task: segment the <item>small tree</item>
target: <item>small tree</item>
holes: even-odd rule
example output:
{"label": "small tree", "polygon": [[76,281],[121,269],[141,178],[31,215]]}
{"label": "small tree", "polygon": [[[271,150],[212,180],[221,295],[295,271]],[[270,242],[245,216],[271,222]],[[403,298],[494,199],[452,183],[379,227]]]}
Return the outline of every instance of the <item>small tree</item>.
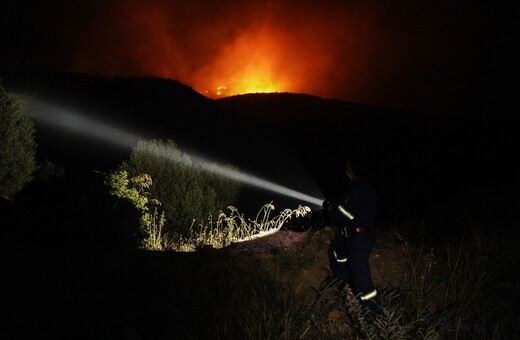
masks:
{"label": "small tree", "polygon": [[23,109],[21,100],[14,95],[7,92],[4,87],[0,83],[0,197],[9,198],[18,192],[32,179],[32,175],[37,168],[36,161],[36,154],[35,129],[33,123],[25,114]]}
{"label": "small tree", "polygon": [[232,204],[238,192],[239,186],[232,181],[204,171],[198,164],[194,164],[191,158],[180,151],[172,140],[163,141],[159,140],[144,141],[140,140],[134,148],[129,160],[121,165],[120,169],[128,172],[130,176],[146,173],[155,179],[150,189],[151,195],[161,201],[169,227],[175,226],[177,232],[184,233],[188,231],[194,220],[201,221],[210,214],[214,214]]}

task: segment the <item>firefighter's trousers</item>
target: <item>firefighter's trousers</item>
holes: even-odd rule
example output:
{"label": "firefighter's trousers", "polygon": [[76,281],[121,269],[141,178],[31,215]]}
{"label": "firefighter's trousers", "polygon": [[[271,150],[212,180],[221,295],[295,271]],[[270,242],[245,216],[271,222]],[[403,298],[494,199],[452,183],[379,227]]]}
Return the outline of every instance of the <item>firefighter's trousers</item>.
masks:
{"label": "firefighter's trousers", "polygon": [[375,237],[368,231],[363,233],[356,233],[346,237],[338,233],[332,244],[332,269],[334,277],[349,283],[354,293],[360,297],[362,304],[372,310],[376,310],[380,305],[380,300],[372,280],[371,271],[369,263],[369,257],[375,243]]}

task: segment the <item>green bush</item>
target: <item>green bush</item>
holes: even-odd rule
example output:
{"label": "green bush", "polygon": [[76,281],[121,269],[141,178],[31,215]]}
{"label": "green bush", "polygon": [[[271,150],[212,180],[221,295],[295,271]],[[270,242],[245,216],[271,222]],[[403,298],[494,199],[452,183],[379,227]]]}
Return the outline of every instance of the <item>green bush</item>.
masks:
{"label": "green bush", "polygon": [[4,87],[0,84],[0,197],[9,198],[21,190],[32,178],[32,174],[37,169],[36,160],[36,144],[34,136],[35,130],[33,123],[25,114],[23,109],[21,100],[14,95],[7,92]]}
{"label": "green bush", "polygon": [[166,233],[174,232],[182,234],[187,234],[191,225],[196,222],[200,223],[210,214],[217,214],[219,210],[225,209],[228,205],[233,204],[239,188],[237,184],[227,179],[215,175],[210,171],[204,171],[199,164],[195,164],[190,157],[179,150],[174,141],[151,140],[147,141],[140,140],[133,149],[129,160],[121,164],[120,170],[127,171],[130,177],[145,173],[151,176],[155,180],[149,190],[151,195],[161,201],[167,222],[165,229]]}
{"label": "green bush", "polygon": [[110,193],[118,199],[116,206],[116,212],[119,216],[116,225],[119,242],[123,244],[148,249],[161,249],[162,245],[161,234],[164,221],[164,215],[159,213],[157,207],[161,205],[159,201],[150,197],[147,191],[153,183],[152,178],[146,174],[141,174],[129,179],[126,171],[117,171],[106,176],[105,184],[109,187]]}

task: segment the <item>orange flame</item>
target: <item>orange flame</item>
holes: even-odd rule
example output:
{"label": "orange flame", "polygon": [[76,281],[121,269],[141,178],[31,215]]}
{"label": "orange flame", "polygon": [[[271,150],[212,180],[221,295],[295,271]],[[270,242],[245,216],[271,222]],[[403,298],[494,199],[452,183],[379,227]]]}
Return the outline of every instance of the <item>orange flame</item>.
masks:
{"label": "orange flame", "polygon": [[[199,91],[213,97],[220,97],[246,93],[273,92],[287,91],[290,85],[289,81],[278,71],[281,63],[279,42],[272,36],[268,30],[264,29],[250,34],[243,34],[231,44],[227,45],[215,59],[211,65],[200,70],[194,78],[197,87],[210,85],[212,90]],[[218,84],[226,84],[225,86]]]}

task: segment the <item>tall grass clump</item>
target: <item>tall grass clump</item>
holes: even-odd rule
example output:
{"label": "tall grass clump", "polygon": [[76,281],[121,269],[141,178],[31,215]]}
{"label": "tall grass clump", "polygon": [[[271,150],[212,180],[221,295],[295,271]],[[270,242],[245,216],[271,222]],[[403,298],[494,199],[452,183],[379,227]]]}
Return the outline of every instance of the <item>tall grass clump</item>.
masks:
{"label": "tall grass clump", "polygon": [[317,298],[314,302],[312,318],[314,325],[312,330],[318,338],[335,339],[341,338],[350,339],[423,339],[432,340],[441,339],[437,331],[439,325],[426,318],[417,318],[412,309],[402,303],[402,298],[396,290],[384,289],[378,290],[382,302],[380,314],[373,314],[361,306],[359,296],[355,296],[349,286],[335,280],[323,283],[319,290]]}
{"label": "tall grass clump", "polygon": [[[414,333],[421,331],[417,335],[424,336],[459,339],[474,338],[507,338],[514,321],[518,321],[518,317],[513,317],[514,303],[505,304],[500,298],[500,273],[511,271],[503,265],[517,261],[519,255],[510,256],[507,244],[497,236],[498,228],[471,219],[466,216],[461,222],[457,232],[451,233],[449,240],[441,242],[431,234],[431,229],[423,219],[406,224],[401,224],[394,237],[401,244],[406,265],[406,269],[402,286],[397,292],[401,296],[397,305],[390,303],[383,311],[382,316],[390,320],[395,319],[411,327]],[[518,282],[517,275],[513,275],[508,282],[508,292],[510,299],[518,301]],[[385,325],[379,316],[371,327]],[[425,324],[431,327],[424,328]]]}
{"label": "tall grass clump", "polygon": [[432,322],[433,320],[424,316],[418,317],[399,302],[398,292],[382,290],[381,294],[383,307],[380,314],[376,315],[371,315],[365,310],[357,310],[355,314],[359,315],[359,331],[365,339],[418,339],[433,340],[442,339],[438,332],[439,323]]}
{"label": "tall grass clump", "polygon": [[252,287],[245,287],[235,292],[232,301],[233,307],[226,313],[221,313],[214,322],[213,331],[214,338],[225,339],[309,339],[309,332],[311,327],[310,320],[310,305],[304,301],[299,300],[296,292],[286,285],[266,278],[258,278]]}
{"label": "tall grass clump", "polygon": [[191,226],[189,236],[177,235],[169,244],[170,248],[177,251],[192,251],[205,246],[210,246],[216,248],[222,248],[236,242],[241,242],[268,235],[281,229],[285,222],[294,217],[296,218],[304,216],[310,213],[310,208],[305,206],[300,206],[296,209],[285,209],[273,217],[272,214],[275,209],[274,204],[270,203],[264,205],[259,211],[254,219],[249,219],[240,214],[237,208],[232,206],[228,207],[228,213],[220,211],[216,217],[210,214],[205,222],[204,221],[197,226]]}

